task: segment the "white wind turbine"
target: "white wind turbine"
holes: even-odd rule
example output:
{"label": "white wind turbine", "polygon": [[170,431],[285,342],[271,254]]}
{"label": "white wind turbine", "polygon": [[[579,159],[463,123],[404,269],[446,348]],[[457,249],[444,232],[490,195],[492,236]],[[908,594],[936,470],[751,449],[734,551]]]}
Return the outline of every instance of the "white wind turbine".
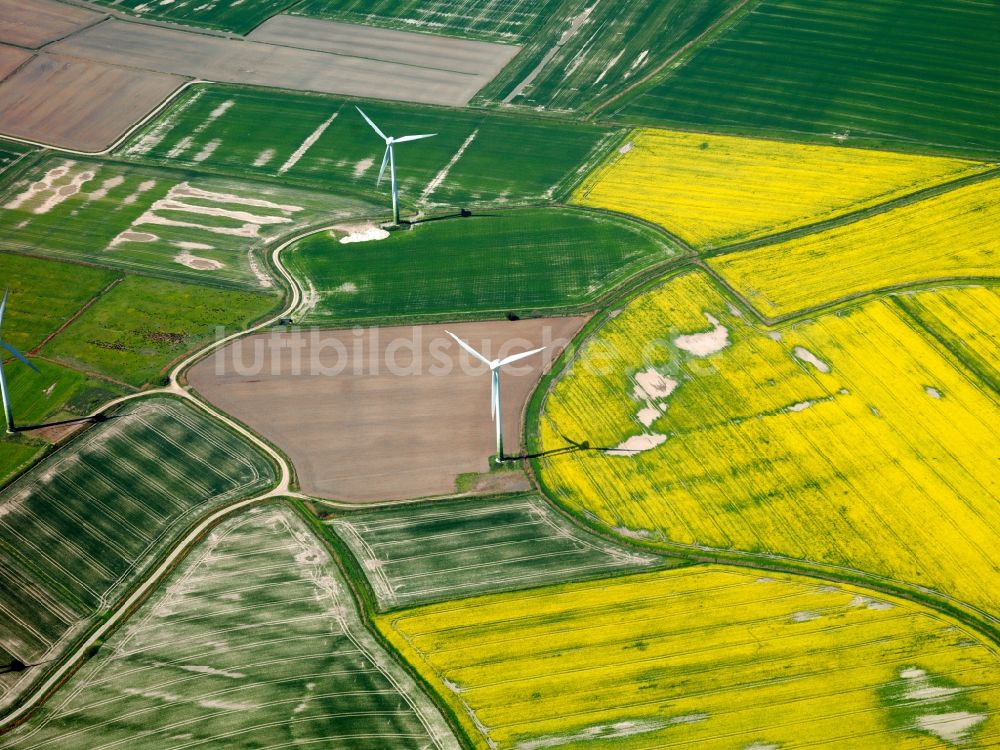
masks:
{"label": "white wind turbine", "polygon": [[502,359],[489,360],[465,342],[449,331],[446,331],[461,347],[490,368],[491,376],[491,415],[496,424],[497,458],[498,463],[504,461],[503,450],[502,425],[499,372],[501,367],[520,360],[544,350],[544,347],[512,355]]}
{"label": "white wind turbine", "polygon": [[[7,433],[11,433],[15,432],[12,410],[9,399],[8,387],[5,374],[3,370],[2,356],[0,356],[0,397],[2,397],[3,408],[5,413]],[[26,365],[37,372],[39,371],[37,367],[29,361],[16,349],[6,342],[0,339],[0,347],[5,349]],[[0,326],[2,326],[2,321],[9,293],[9,287],[5,292],[2,302],[0,302]]]}
{"label": "white wind turbine", "polygon": [[397,138],[386,136],[360,108],[355,106],[359,113],[372,128],[386,143],[386,150],[384,155],[377,182],[377,186],[383,177],[388,162],[390,169],[393,216],[394,224],[399,224],[398,192],[394,153],[394,144],[417,140],[432,137],[437,134],[408,135]]}

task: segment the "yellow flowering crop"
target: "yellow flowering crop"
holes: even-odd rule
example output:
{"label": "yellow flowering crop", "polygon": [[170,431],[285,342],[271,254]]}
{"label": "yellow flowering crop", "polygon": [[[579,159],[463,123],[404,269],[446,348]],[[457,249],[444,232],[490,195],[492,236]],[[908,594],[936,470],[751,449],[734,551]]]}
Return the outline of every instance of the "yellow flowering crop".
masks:
{"label": "yellow flowering crop", "polygon": [[853,587],[824,585],[802,577],[760,574],[718,566],[696,567],[482,597],[378,616],[376,625],[444,698],[479,748],[538,750],[551,747],[645,750],[675,748],[722,750],[820,745],[846,750],[946,748],[940,717],[964,716],[949,739],[982,748],[1000,740],[1000,689],[995,678],[1000,662],[996,654],[976,637],[935,614],[906,602],[871,597]]}
{"label": "yellow flowering crop", "polygon": [[[541,478],[556,500],[623,533],[678,543],[774,554],[855,569],[927,587],[1000,616],[1000,576],[995,551],[1000,548],[1000,400],[990,388],[958,367],[934,338],[922,331],[892,297],[772,331],[761,330],[729,306],[705,274],[691,271],[632,301],[589,339],[546,396],[538,428],[541,451],[567,447],[567,440],[602,448],[639,447],[639,451],[577,451],[540,458]],[[714,330],[709,315],[726,336],[717,352],[700,357],[678,347],[684,336]],[[670,395],[649,397],[636,384],[653,376],[676,383]]]}
{"label": "yellow flowering crop", "polygon": [[765,315],[773,318],[830,303],[838,299],[909,282],[959,277],[1000,277],[1000,179],[990,179],[823,232],[772,245],[711,258],[708,263]]}
{"label": "yellow flowering crop", "polygon": [[1000,287],[959,286],[899,295],[897,300],[915,319],[928,328],[947,350],[951,352],[984,380],[1000,392],[1000,291]]}
{"label": "yellow flowering crop", "polygon": [[635,131],[628,143],[613,154],[581,184],[571,200],[575,203],[627,213],[663,226],[699,249],[755,238],[822,220],[850,211],[864,208],[984,168],[980,163],[956,159],[908,155],[833,146],[798,144],[758,139],[646,129]]}

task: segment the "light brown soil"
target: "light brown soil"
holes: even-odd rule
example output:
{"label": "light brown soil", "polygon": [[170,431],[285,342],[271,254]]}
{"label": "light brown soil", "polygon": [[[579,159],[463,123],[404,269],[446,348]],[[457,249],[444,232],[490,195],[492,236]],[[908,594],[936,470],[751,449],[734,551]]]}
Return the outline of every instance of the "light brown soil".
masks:
{"label": "light brown soil", "polygon": [[2,80],[24,63],[32,56],[32,53],[18,48],[0,44],[0,80]]}
{"label": "light brown soil", "polygon": [[106,14],[49,0],[0,0],[0,41],[34,49],[42,46],[47,43],[66,36],[103,18]]}
{"label": "light brown soil", "polygon": [[0,84],[0,132],[49,144],[86,151],[96,151],[107,147],[183,83],[183,79],[175,76],[70,59],[45,53],[41,53]]}
{"label": "light brown soil", "polygon": [[[52,51],[74,57],[221,82],[228,82],[367,97],[376,91],[379,98],[445,105],[464,105],[519,48],[476,42],[462,42],[459,49],[483,49],[482,55],[467,54],[464,64],[450,39],[409,32],[388,32],[370,27],[354,26],[345,32],[343,25],[308,19],[275,22],[253,38],[272,40],[276,43],[223,38],[111,18],[51,46]],[[450,64],[468,66],[454,71],[438,64],[442,47]]]}
{"label": "light brown soil", "polygon": [[[371,346],[371,330],[303,331],[259,335],[243,341],[241,355],[232,345],[192,368],[188,382],[214,404],[246,423],[279,446],[293,461],[303,492],[320,497],[361,502],[453,493],[458,473],[486,472],[495,449],[495,434],[489,411],[490,379],[484,365],[477,374],[464,373],[456,344],[444,334],[446,328],[492,357],[546,344],[545,327],[549,329],[548,340],[569,339],[584,323],[585,317],[511,321],[495,321],[378,329],[378,345]],[[519,452],[523,407],[540,374],[562,346],[555,342],[549,350],[502,373],[502,398],[506,453]],[[413,340],[415,330],[420,335],[421,374],[394,375],[386,371],[386,351],[393,340]],[[273,341],[275,367],[265,366],[261,372],[238,375],[233,361],[249,369],[256,349],[264,350]],[[321,364],[331,369],[338,360],[337,341],[346,353],[346,369],[338,375],[310,374],[310,361],[322,350]],[[294,358],[290,343],[301,343],[302,375],[291,375]],[[394,362],[404,370],[414,362],[413,350],[399,349]],[[428,366],[442,361],[453,364],[450,374],[430,374]],[[375,351],[380,372],[371,372],[369,353]],[[355,375],[355,367],[367,370]]]}

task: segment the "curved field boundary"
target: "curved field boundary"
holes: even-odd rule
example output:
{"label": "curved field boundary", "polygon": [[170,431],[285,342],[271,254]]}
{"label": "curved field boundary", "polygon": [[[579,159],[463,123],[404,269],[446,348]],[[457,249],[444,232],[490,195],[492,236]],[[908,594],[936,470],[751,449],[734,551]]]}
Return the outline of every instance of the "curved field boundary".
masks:
{"label": "curved field boundary", "polygon": [[[632,545],[693,562],[731,564],[759,570],[803,574],[829,581],[852,583],[928,606],[963,622],[1000,645],[1000,618],[954,597],[894,578],[870,573],[859,569],[778,555],[678,543],[662,540],[651,541],[635,535],[627,540]],[[526,461],[532,468],[531,475],[539,490],[555,510],[603,537],[622,543],[622,537],[594,517],[571,511],[555,500],[554,489],[547,484],[542,473],[538,427],[543,404],[556,380],[575,362],[582,347],[629,302],[690,270],[692,265],[684,265],[623,294],[617,308],[603,310],[588,321],[570,344],[541,378],[525,409],[524,438],[527,449]],[[713,277],[715,284],[724,297],[737,304],[740,310],[766,323],[755,309]],[[858,305],[862,300],[876,298],[870,291],[858,299],[838,303],[831,310]],[[899,288],[924,288],[927,283],[921,282]]]}

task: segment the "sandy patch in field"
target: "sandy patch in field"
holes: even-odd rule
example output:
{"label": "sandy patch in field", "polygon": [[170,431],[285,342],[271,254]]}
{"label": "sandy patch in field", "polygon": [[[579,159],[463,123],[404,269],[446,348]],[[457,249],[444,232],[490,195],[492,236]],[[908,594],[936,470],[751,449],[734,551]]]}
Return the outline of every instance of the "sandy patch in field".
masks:
{"label": "sandy patch in field", "polygon": [[125,179],[123,175],[117,175],[103,181],[99,189],[90,193],[88,198],[91,200],[99,200],[105,198],[112,189],[124,183]]}
{"label": "sandy patch in field", "polygon": [[217,406],[243,421],[282,448],[294,463],[303,492],[316,496],[358,502],[408,498],[453,493],[458,474],[487,472],[496,439],[488,408],[490,379],[483,366],[473,363],[443,331],[447,328],[490,356],[504,355],[536,346],[551,345],[545,352],[505,371],[502,380],[505,441],[508,453],[518,452],[524,405],[542,370],[586,321],[583,317],[327,331],[286,331],[256,335],[228,346],[194,366],[187,377],[192,386]]}
{"label": "sandy patch in field", "polygon": [[924,389],[927,395],[935,399],[942,399],[942,393],[937,389],[933,387],[929,386],[925,386]]}
{"label": "sandy patch in field", "polygon": [[623,155],[627,154],[633,150],[634,146],[633,142],[629,141],[617,149],[618,153]]}
{"label": "sandy patch in field", "polygon": [[515,746],[516,750],[542,750],[580,742],[605,740],[623,738],[657,731],[671,724],[684,723],[695,720],[701,720],[688,717],[675,717],[666,721],[641,720],[637,721],[623,721],[610,724],[601,724],[587,727],[571,734],[561,735],[553,735],[520,742]]}
{"label": "sandy patch in field", "polygon": [[701,333],[684,335],[676,337],[674,341],[675,346],[695,356],[704,357],[720,351],[728,345],[728,329],[721,325],[715,317],[708,313],[704,313],[705,317],[713,327],[712,331]]}
{"label": "sandy patch in field", "polygon": [[224,267],[224,264],[216,260],[195,256],[187,252],[183,252],[174,257],[174,261],[193,269],[211,271],[218,270]]}
{"label": "sandy patch in field", "polygon": [[651,449],[666,442],[666,436],[661,434],[651,433],[653,434],[642,434],[630,437],[614,448],[605,452],[612,455],[634,455]]}
{"label": "sandy patch in field", "polygon": [[426,186],[419,197],[418,202],[424,202],[445,180],[453,167],[472,143],[478,135],[479,130],[477,127],[465,140],[448,162],[435,176]]}
{"label": "sandy patch in field", "polygon": [[253,167],[262,167],[268,164],[273,159],[276,154],[276,150],[268,148],[258,154],[253,163]]}
{"label": "sandy patch in field", "polygon": [[158,241],[160,238],[155,234],[144,232],[124,231],[111,240],[107,249],[112,249],[126,242],[133,242],[146,243]]}
{"label": "sandy patch in field", "polygon": [[389,232],[373,224],[361,224],[357,225],[339,225],[333,228],[338,231],[347,233],[339,239],[339,244],[348,244],[362,242],[383,240],[390,236]]}
{"label": "sandy patch in field", "polygon": [[637,417],[641,424],[646,427],[651,426],[656,419],[663,413],[661,409],[656,407],[648,406],[639,410]]}
{"label": "sandy patch in field", "polygon": [[214,246],[203,243],[188,241],[175,241],[173,244],[181,249],[190,251],[203,250],[212,250]]}
{"label": "sandy patch in field", "polygon": [[345,282],[333,290],[334,292],[345,293],[350,294],[357,293],[358,289],[357,285],[352,282]]}
{"label": "sandy patch in field", "polygon": [[814,354],[808,350],[801,346],[796,346],[793,351],[793,355],[798,359],[811,365],[819,371],[823,373],[828,373],[832,370],[829,365]]}
{"label": "sandy patch in field", "polygon": [[21,47],[38,48],[49,42],[64,37],[105,17],[105,13],[90,10],[49,0],[0,0],[0,42],[10,43]]}
{"label": "sandy patch in field", "polygon": [[40,53],[0,84],[0,133],[84,151],[95,151],[105,148],[181,85],[185,79],[180,77],[58,56],[46,52]]}
{"label": "sandy patch in field", "polygon": [[279,175],[286,172],[297,164],[308,151],[319,139],[326,130],[339,115],[336,111],[325,121],[318,126],[300,145],[297,149],[278,170]]}
{"label": "sandy patch in field", "polygon": [[357,162],[353,167],[353,176],[356,178],[361,178],[374,164],[374,158],[366,158]]}
{"label": "sandy patch in field", "polygon": [[636,399],[643,401],[668,398],[678,386],[678,380],[665,376],[653,369],[648,369],[638,373],[634,377],[636,384],[633,394]]}
{"label": "sandy patch in field", "polygon": [[987,718],[984,714],[975,714],[964,711],[925,715],[917,717],[916,724],[919,728],[931,733],[948,742],[955,744],[962,742],[973,728]]}
{"label": "sandy patch in field", "polygon": [[11,200],[4,207],[10,209],[30,208],[31,212],[38,215],[45,214],[70,197],[79,193],[83,185],[93,179],[96,173],[89,169],[75,171],[76,161],[66,160],[46,173],[41,180],[30,184],[26,189]]}
{"label": "sandy patch in field", "polygon": [[800,412],[805,410],[809,408],[813,405],[813,401],[805,400],[807,401],[798,402],[787,407],[785,411],[792,412]]}

